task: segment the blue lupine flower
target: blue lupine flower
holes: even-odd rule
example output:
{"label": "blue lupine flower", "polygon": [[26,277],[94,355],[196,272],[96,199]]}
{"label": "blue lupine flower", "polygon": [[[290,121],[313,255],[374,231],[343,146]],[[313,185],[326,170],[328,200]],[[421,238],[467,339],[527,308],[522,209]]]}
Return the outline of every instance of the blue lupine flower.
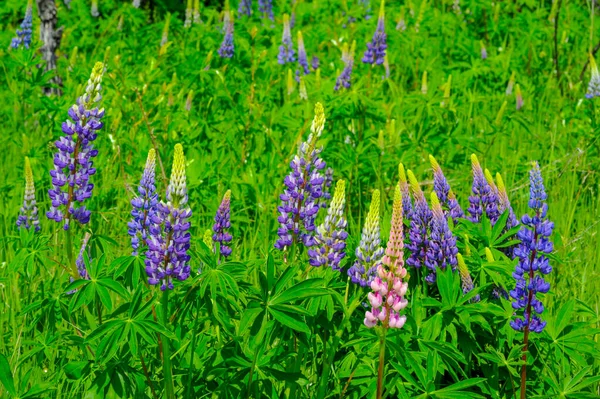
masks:
{"label": "blue lupine flower", "polygon": [[549,274],[552,270],[547,255],[553,252],[553,245],[550,239],[554,225],[547,217],[548,207],[546,201],[547,197],[539,167],[536,161],[530,174],[530,195],[529,206],[534,212],[534,216],[524,215],[521,220],[522,226],[517,237],[522,241],[515,249],[514,254],[519,260],[513,275],[516,281],[515,289],[509,293],[513,300],[512,304],[517,318],[510,323],[512,328],[518,331],[525,331],[542,332],[546,324],[539,316],[544,310],[543,304],[537,297],[537,293],[547,293],[550,288],[550,284],[544,280],[543,276]]}
{"label": "blue lupine flower", "polygon": [[234,36],[233,38],[234,30],[234,26],[230,11],[226,10],[224,13],[223,27],[224,33],[224,37],[221,45],[218,51],[219,55],[223,58],[232,58],[234,54]]}
{"label": "blue lupine flower", "polygon": [[589,66],[590,64],[591,77],[588,86],[587,92],[585,96],[586,98],[591,99],[595,97],[600,97],[600,73],[596,62],[592,54],[589,54],[590,59]]}
{"label": "blue lupine flower", "polygon": [[345,256],[346,240],[348,235],[345,230],[347,226],[347,222],[344,217],[345,197],[345,180],[339,180],[336,185],[334,196],[328,209],[327,215],[323,223],[318,226],[315,238],[315,245],[308,250],[309,260],[310,265],[318,267],[325,265],[329,266],[334,270],[340,270],[340,262]]}
{"label": "blue lupine flower", "polygon": [[16,29],[16,37],[12,39],[11,44],[11,48],[16,49],[22,46],[29,50],[32,38],[32,7],[30,2],[27,7],[24,19],[20,25],[20,29]]}
{"label": "blue lupine flower", "polygon": [[274,17],[272,7],[272,0],[258,0],[258,5],[259,11],[261,14],[263,18],[267,17],[271,20],[274,20]]}
{"label": "blue lupine flower", "polygon": [[377,272],[377,269],[380,264],[385,251],[381,246],[379,213],[380,203],[380,194],[379,190],[374,190],[372,200],[365,224],[362,232],[360,244],[356,249],[355,253],[357,258],[354,264],[347,272],[353,283],[358,284],[364,287],[371,283]]}
{"label": "blue lupine flower", "polygon": [[385,19],[384,8],[384,1],[382,0],[377,26],[372,41],[367,44],[367,49],[364,54],[362,61],[364,63],[381,65],[383,64],[387,49],[385,27],[384,23]]}
{"label": "blue lupine flower", "polygon": [[62,130],[65,135],[55,142],[58,151],[54,157],[54,168],[50,172],[52,179],[52,187],[49,192],[51,207],[47,213],[47,217],[58,222],[64,222],[63,228],[68,231],[72,217],[82,224],[89,223],[91,212],[81,205],[86,199],[91,197],[94,185],[89,182],[90,176],[96,173],[92,159],[97,156],[98,152],[93,146],[93,142],[97,137],[97,131],[103,127],[101,120],[104,115],[104,109],[97,109],[102,98],[101,93],[101,83],[104,70],[104,65],[98,61],[94,67],[84,93],[68,111],[70,119],[62,124]]}
{"label": "blue lupine flower", "polygon": [[32,170],[30,164],[29,158],[25,157],[25,188],[23,206],[22,206],[16,223],[19,229],[24,228],[28,230],[33,226],[35,232],[39,232],[40,228],[38,214],[38,209],[36,205],[35,194],[35,189]]}
{"label": "blue lupine flower", "polygon": [[[219,249],[220,255],[226,258],[230,256],[233,250],[229,246],[232,240],[232,235],[228,232],[231,226],[230,219],[230,212],[231,192],[229,189],[225,194],[214,218],[213,233],[212,240],[214,244],[219,243]],[[215,251],[216,253],[216,246]]]}
{"label": "blue lupine flower", "polygon": [[440,166],[432,155],[430,155],[430,161],[432,166],[434,177],[434,182],[433,187],[444,209],[444,213],[446,217],[450,216],[455,224],[457,223],[458,219],[464,217],[464,214],[455,196],[450,187]]}
{"label": "blue lupine flower", "polygon": [[155,149],[149,151],[143,174],[138,187],[138,195],[131,200],[132,209],[131,213],[132,219],[128,224],[128,233],[131,237],[131,243],[133,251],[133,255],[137,255],[141,237],[143,242],[147,241],[148,229],[157,214],[158,196],[155,184]]}
{"label": "blue lupine flower", "polygon": [[313,69],[313,70],[317,70],[319,67],[319,58],[317,56],[313,56],[311,60],[311,65]]}
{"label": "blue lupine flower", "polygon": [[354,53],[356,42],[354,41],[351,48],[349,48],[347,43],[344,44],[342,54],[342,60],[344,63],[344,68],[338,77],[337,76],[336,83],[334,89],[337,92],[342,86],[348,90],[351,86],[351,76],[354,63]]}
{"label": "blue lupine flower", "polygon": [[278,232],[279,239],[275,242],[275,248],[284,251],[294,243],[301,243],[308,247],[314,246],[315,240],[315,219],[320,208],[319,204],[323,193],[323,186],[325,179],[321,171],[327,166],[319,156],[323,148],[316,148],[316,142],[324,128],[325,118],[323,106],[319,102],[315,106],[315,116],[312,123],[311,130],[308,140],[299,146],[298,152],[290,163],[291,171],[284,179],[285,190],[280,196],[281,204],[278,208],[279,214],[278,221],[280,225]]}
{"label": "blue lupine flower", "polygon": [[170,181],[166,195],[167,203],[160,202],[157,206],[158,212],[152,220],[146,242],[148,248],[145,262],[149,285],[161,284],[160,290],[173,289],[173,278],[183,281],[190,276],[190,256],[188,252],[190,245],[190,219],[192,212],[188,205],[188,199],[185,169],[185,159],[181,144],[177,144],[175,148],[174,161]]}
{"label": "blue lupine flower", "polygon": [[[76,260],[76,265],[79,275],[81,279],[89,279],[89,275],[86,267],[84,259],[84,255],[86,251],[88,243],[91,237],[91,233],[85,233],[80,250],[80,251]],[[88,260],[91,264],[92,260],[91,257],[89,257]]]}
{"label": "blue lupine flower", "polygon": [[240,0],[238,8],[238,14],[250,16],[252,13],[252,0]]}
{"label": "blue lupine flower", "polygon": [[418,182],[411,170],[407,171],[410,186],[414,199],[413,207],[410,216],[409,241],[405,247],[411,252],[409,257],[406,262],[411,267],[419,268],[427,263],[427,254],[429,246],[428,233],[433,215],[426,201],[425,195],[420,187]]}
{"label": "blue lupine flower", "polygon": [[484,211],[493,226],[500,216],[498,209],[498,197],[485,178],[484,173],[476,156],[474,153],[471,157],[472,162],[473,178],[472,194],[469,198],[470,205],[468,211],[470,215],[469,220],[476,223],[481,221],[481,217]]}
{"label": "blue lupine flower", "polygon": [[432,219],[431,220],[431,233],[428,242],[428,246],[426,251],[425,264],[430,270],[430,272],[425,279],[428,283],[433,284],[436,280],[436,273],[438,267],[443,270],[450,266],[454,272],[457,266],[457,258],[458,250],[456,244],[456,239],[452,234],[449,228],[447,219],[443,212],[441,205],[436,193],[432,191],[431,196]]}
{"label": "blue lupine flower", "polygon": [[286,64],[286,63],[295,61],[295,52],[293,46],[291,34],[291,30],[289,20],[289,14],[284,14],[283,21],[283,25],[282,44],[279,48],[278,59],[278,63],[282,65]]}
{"label": "blue lupine flower", "polygon": [[303,39],[302,32],[298,30],[298,62],[300,65],[305,75],[310,73],[310,70],[307,58],[307,56]]}

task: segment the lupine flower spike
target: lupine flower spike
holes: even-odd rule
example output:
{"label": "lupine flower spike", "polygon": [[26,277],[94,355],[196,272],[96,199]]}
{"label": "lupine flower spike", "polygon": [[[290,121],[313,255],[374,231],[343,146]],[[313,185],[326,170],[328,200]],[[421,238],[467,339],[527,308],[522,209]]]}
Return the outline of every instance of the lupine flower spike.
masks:
{"label": "lupine flower spike", "polygon": [[188,28],[191,27],[192,23],[193,5],[193,0],[187,0],[187,4],[185,12],[184,28]]}
{"label": "lupine flower spike", "polygon": [[185,160],[182,145],[176,144],[172,172],[166,195],[167,203],[158,203],[158,214],[152,221],[147,240],[148,248],[145,261],[149,284],[154,285],[161,284],[160,290],[173,289],[173,278],[183,281],[188,278],[190,273],[190,268],[189,264],[190,256],[188,252],[190,244],[189,222],[192,212],[188,205],[188,199],[185,169]]}
{"label": "lupine flower spike", "polygon": [[96,18],[100,16],[100,13],[98,7],[98,0],[92,0],[91,10],[90,12],[92,17]]}
{"label": "lupine flower spike", "polygon": [[450,187],[440,166],[433,156],[431,154],[429,158],[433,170],[434,180],[433,186],[439,200],[446,209],[443,210],[446,217],[450,216],[455,224],[457,223],[458,219],[464,217],[464,214],[455,196]]}
{"label": "lupine flower spike", "polygon": [[11,44],[12,49],[16,49],[22,46],[27,49],[30,47],[32,38],[32,7],[31,0],[28,0],[27,6],[24,18],[20,25],[20,29],[16,29],[16,37],[12,39]]}
{"label": "lupine flower spike", "polygon": [[506,94],[507,96],[512,95],[513,89],[515,83],[516,77],[516,73],[513,71],[510,77],[508,84],[507,83]]}
{"label": "lupine flower spike", "polygon": [[40,228],[38,214],[38,209],[36,205],[34,180],[29,158],[25,156],[25,188],[23,205],[21,208],[16,224],[20,228],[24,228],[28,230],[33,227],[35,232],[39,232]]}
{"label": "lupine flower spike", "polygon": [[194,5],[192,15],[192,20],[193,24],[198,24],[202,23],[202,21],[200,15],[200,0],[194,0]]}
{"label": "lupine flower spike", "polygon": [[240,0],[238,8],[238,14],[250,16],[252,13],[252,0]]}
{"label": "lupine flower spike", "polygon": [[224,37],[222,43],[218,51],[219,55],[223,58],[232,58],[234,54],[234,39],[233,35],[234,31],[234,26],[230,10],[225,10],[223,23]]}
{"label": "lupine flower spike", "polygon": [[310,70],[307,58],[307,56],[303,39],[302,32],[298,31],[297,37],[298,43],[298,62],[301,66],[302,70],[305,75],[310,73]]}
{"label": "lupine flower spike", "polygon": [[440,104],[440,106],[444,108],[449,106],[450,102],[451,88],[452,79],[452,75],[449,75],[447,81],[444,85],[444,90],[443,99]]}
{"label": "lupine flower spike", "polygon": [[170,20],[171,16],[172,15],[168,14],[167,15],[163,29],[160,46],[163,47],[168,43],[168,39],[170,24]]}
{"label": "lupine flower spike", "polygon": [[429,208],[425,195],[412,171],[408,170],[407,173],[414,200],[413,207],[410,217],[409,242],[406,247],[411,251],[410,255],[406,263],[411,267],[419,268],[427,262],[427,253],[429,245],[428,234],[432,218],[432,212]]}
{"label": "lupine flower spike", "polygon": [[469,198],[470,205],[468,211],[470,215],[469,220],[476,223],[480,222],[484,212],[493,225],[495,224],[499,216],[498,207],[498,199],[492,188],[487,181],[480,164],[475,154],[472,154],[471,159],[472,163],[473,179],[472,194]]}
{"label": "lupine flower spike", "polygon": [[[80,250],[80,251],[76,260],[76,265],[79,275],[80,279],[89,279],[89,275],[85,263],[84,256],[86,252],[87,246],[91,237],[91,233],[85,233]],[[89,257],[89,262],[93,261]]]}
{"label": "lupine flower spike", "polygon": [[371,42],[367,44],[367,49],[364,54],[362,61],[364,63],[380,65],[384,63],[384,58],[386,54],[387,45],[386,41],[385,24],[385,19],[384,0],[382,0],[376,29]]}
{"label": "lupine flower spike", "polygon": [[272,0],[258,0],[258,7],[262,17],[264,18],[266,17],[273,21],[274,17],[272,7]]}
{"label": "lupine flower spike", "polygon": [[377,272],[377,268],[385,251],[381,247],[379,214],[380,204],[380,194],[379,190],[374,190],[369,211],[363,229],[360,244],[356,249],[355,253],[357,258],[354,264],[347,272],[353,283],[358,284],[364,287],[371,283]]}
{"label": "lupine flower spike", "polygon": [[590,52],[589,57],[589,61],[591,76],[588,86],[587,92],[585,96],[586,98],[591,99],[595,97],[600,97],[600,73],[596,62],[594,57]]}
{"label": "lupine flower spike", "polygon": [[133,7],[136,8],[140,8],[141,4],[141,0],[133,0],[132,3]]}
{"label": "lupine flower spike", "polygon": [[284,251],[294,243],[301,243],[308,247],[312,247],[315,242],[315,219],[320,208],[319,203],[323,193],[323,185],[325,181],[322,171],[326,166],[325,162],[320,158],[321,148],[316,148],[316,143],[324,128],[325,120],[324,109],[321,103],[316,103],[315,108],[315,115],[311,127],[311,133],[306,141],[299,146],[298,152],[290,163],[291,171],[285,178],[284,183],[285,187],[284,191],[280,196],[281,204],[278,208],[279,214],[278,220],[280,224],[278,231],[279,238],[275,244],[275,248]]}
{"label": "lupine flower spike", "polygon": [[[519,111],[523,107],[524,103],[524,102],[521,90],[519,84],[516,84],[515,93],[516,91],[516,110]],[[600,88],[600,77],[599,79],[599,83],[598,84]],[[600,91],[599,90],[597,95],[600,95]]]}
{"label": "lupine flower spike", "polygon": [[291,30],[289,20],[289,14],[284,14],[283,20],[283,24],[282,43],[279,48],[278,59],[278,63],[282,65],[291,62],[295,62],[295,52],[293,46],[291,34]]}
{"label": "lupine flower spike", "polygon": [[404,243],[403,239],[402,198],[400,186],[397,185],[395,191],[390,236],[383,259],[377,270],[377,276],[371,281],[370,286],[373,292],[367,294],[372,309],[366,312],[364,322],[367,327],[372,328],[380,322],[384,328],[402,328],[406,321],[406,315],[400,315],[400,311],[409,304],[405,297],[409,284],[404,280],[408,272],[404,266],[403,251]]}
{"label": "lupine flower spike", "polygon": [[518,331],[524,331],[527,337],[529,331],[541,333],[546,324],[539,316],[545,308],[536,294],[549,292],[550,284],[544,280],[544,276],[553,271],[549,263],[548,255],[553,252],[553,245],[550,239],[554,225],[547,217],[548,206],[546,202],[547,196],[538,164],[534,163],[533,169],[530,173],[530,194],[529,207],[533,212],[533,216],[526,214],[521,219],[522,226],[517,236],[522,241],[515,249],[514,254],[519,260],[513,275],[516,281],[515,289],[509,292],[513,300],[512,305],[515,310],[516,319],[511,322],[511,327]]}
{"label": "lupine flower spike", "polygon": [[336,185],[334,195],[328,210],[327,215],[323,223],[318,226],[315,238],[315,245],[308,252],[310,259],[309,263],[313,266],[329,266],[334,270],[340,270],[340,262],[345,256],[346,240],[348,235],[345,230],[347,226],[347,222],[344,216],[345,200],[345,180],[339,180]]}
{"label": "lupine flower spike", "polygon": [[215,254],[216,252],[216,244],[219,243],[219,251],[221,256],[226,259],[231,255],[232,250],[230,246],[229,246],[232,240],[232,235],[228,232],[231,226],[230,221],[230,212],[231,192],[229,189],[225,194],[214,218],[213,233],[212,240],[215,246]]}
{"label": "lupine flower spike", "polygon": [[147,238],[149,228],[157,216],[158,195],[156,191],[155,180],[155,167],[156,163],[155,150],[150,149],[140,183],[138,187],[138,195],[131,200],[132,209],[131,213],[132,219],[128,224],[129,229],[128,233],[131,237],[131,243],[133,251],[133,255],[137,255],[140,242],[140,238],[145,242]]}
{"label": "lupine flower spike", "polygon": [[[456,258],[457,256],[457,266],[459,273],[461,281],[461,287],[464,295],[466,294],[474,289],[474,284],[464,259],[460,253],[457,253]],[[476,294],[469,302],[480,302],[480,294]]]}
{"label": "lupine flower spike", "polygon": [[351,48],[349,48],[347,43],[344,44],[342,52],[342,60],[344,64],[344,68],[340,74],[337,78],[334,90],[337,91],[342,87],[349,89],[351,86],[351,76],[354,63],[354,56],[356,41],[354,41]]}
{"label": "lupine flower spike", "polygon": [[47,214],[47,218],[63,223],[63,228],[68,231],[72,218],[83,224],[89,223],[91,212],[82,205],[84,200],[91,197],[94,185],[88,181],[96,171],[92,159],[97,156],[98,152],[92,144],[97,137],[97,133],[103,126],[101,120],[104,115],[104,109],[99,109],[102,88],[101,84],[104,71],[104,64],[97,62],[94,67],[84,93],[68,111],[70,119],[62,124],[62,130],[65,135],[54,143],[58,151],[54,157],[54,168],[50,172],[52,179],[52,187],[49,191],[51,207]]}
{"label": "lupine flower spike", "polygon": [[456,239],[452,234],[448,226],[447,220],[443,213],[441,205],[436,193],[432,191],[431,196],[431,207],[432,211],[431,232],[426,253],[425,264],[430,270],[430,272],[425,279],[428,283],[433,284],[436,280],[436,274],[437,268],[444,270],[449,266],[454,270],[457,268],[457,256],[458,250],[456,244]]}
{"label": "lupine flower spike", "polygon": [[518,221],[516,217],[507,194],[506,188],[501,175],[497,172],[496,178],[499,200],[499,205],[498,209],[501,215],[508,209],[509,214],[506,225],[505,229],[508,230],[518,225]]}
{"label": "lupine flower spike", "polygon": [[401,162],[399,165],[399,181],[402,197],[403,214],[404,218],[411,220],[411,214],[413,206],[412,205],[412,201],[410,191],[410,186],[407,179],[404,166]]}
{"label": "lupine flower spike", "polygon": [[481,58],[482,60],[486,60],[488,56],[487,50],[483,42],[484,41],[480,41],[480,45],[481,51],[480,49],[481,54]]}

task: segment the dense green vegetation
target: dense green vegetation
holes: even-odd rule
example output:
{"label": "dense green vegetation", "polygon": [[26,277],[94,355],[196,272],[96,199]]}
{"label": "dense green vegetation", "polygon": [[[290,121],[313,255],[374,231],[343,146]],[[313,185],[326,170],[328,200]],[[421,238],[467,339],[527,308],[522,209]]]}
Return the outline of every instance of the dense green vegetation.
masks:
{"label": "dense green vegetation", "polygon": [[[128,1],[98,0],[99,18],[90,15],[90,1],[74,0],[69,8],[57,0],[59,25],[64,26],[56,72],[62,79],[62,96],[42,94],[55,72],[43,73],[35,3],[31,49],[8,47],[26,11],[22,0],[0,2],[0,117],[1,123],[0,202],[0,397],[145,398],[173,397],[184,398],[353,398],[376,398],[381,341],[384,352],[383,395],[389,398],[521,398],[523,333],[511,329],[511,298],[493,299],[493,285],[513,290],[516,260],[504,254],[517,242],[516,229],[505,232],[486,221],[449,223],[477,289],[463,297],[458,273],[439,273],[436,285],[425,284],[421,271],[408,266],[407,321],[402,329],[365,328],[368,289],[351,283],[346,271],[353,264],[374,189],[381,193],[381,235],[384,248],[388,241],[399,162],[414,172],[429,202],[433,182],[429,154],[435,156],[465,212],[472,191],[471,154],[476,154],[483,167],[502,175],[517,217],[529,212],[529,169],[538,161],[548,195],[548,217],[554,224],[549,293],[540,296],[546,329],[529,337],[526,398],[594,398],[600,396],[600,195],[600,139],[598,98],[585,99],[590,70],[585,63],[600,37],[594,30],[592,5],[579,0],[485,2],[390,1],[384,6],[389,77],[384,66],[360,62],[377,26],[378,6],[348,0],[276,2],[273,22],[259,13],[255,1],[251,17],[234,12],[234,57],[220,58],[224,4],[201,7],[201,22],[184,28],[185,5],[153,0],[137,9]],[[317,101],[324,105],[326,122],[318,143],[336,181],[344,179],[348,240],[341,271],[309,266],[307,251],[297,244],[283,253],[275,248],[282,184],[300,144],[308,139]],[[127,224],[149,149],[155,148],[164,168],[156,167],[157,193],[164,199],[176,143],[183,145],[191,219],[191,277],[175,282],[167,303],[157,286],[149,286],[144,266],[145,251],[132,257]],[[102,85],[103,128],[97,132],[93,196],[84,202],[92,212],[89,224],[72,223],[68,233],[47,217],[55,146],[70,107],[82,95],[95,62],[105,63]],[[296,16],[291,36],[297,53],[297,32],[301,29],[309,61],[318,56],[320,67],[301,78],[307,96],[295,78],[299,63],[278,64],[284,12]],[[232,256],[224,262],[203,239],[227,190],[231,190]],[[31,161],[41,232],[16,228],[25,188],[25,156]],[[333,90],[343,69],[342,48],[357,41],[350,89]],[[70,282],[69,273],[86,232],[91,234],[84,257],[89,278]],[[517,88],[506,94],[511,75],[522,93],[524,106],[517,110]],[[326,208],[317,215],[317,225],[325,219]],[[405,216],[405,241],[410,224]]]}

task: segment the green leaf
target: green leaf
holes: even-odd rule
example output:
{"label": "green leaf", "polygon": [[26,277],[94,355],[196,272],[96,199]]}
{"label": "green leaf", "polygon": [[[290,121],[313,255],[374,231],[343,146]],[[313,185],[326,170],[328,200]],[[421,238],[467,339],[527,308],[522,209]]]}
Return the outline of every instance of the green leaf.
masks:
{"label": "green leaf", "polygon": [[305,298],[322,296],[328,294],[327,289],[323,287],[323,279],[319,278],[305,280],[284,291],[279,295],[274,296],[271,300],[271,304],[282,304]]}
{"label": "green leaf", "polygon": [[268,311],[274,318],[276,320],[285,326],[286,326],[297,331],[307,333],[305,334],[310,334],[310,330],[304,322],[297,319],[292,315],[278,310],[273,308],[269,308]]}
{"label": "green leaf", "polygon": [[0,354],[0,381],[11,396],[17,397],[17,393],[15,389],[13,377],[8,360],[3,354]]}
{"label": "green leaf", "polygon": [[104,278],[99,280],[98,279],[97,283],[102,286],[107,288],[121,296],[122,298],[126,299],[129,297],[128,293],[125,289],[120,283],[109,278]]}
{"label": "green leaf", "polygon": [[65,365],[64,368],[65,373],[68,379],[75,380],[80,380],[83,376],[87,375],[90,369],[90,362],[86,361],[76,361],[74,362],[70,362]]}

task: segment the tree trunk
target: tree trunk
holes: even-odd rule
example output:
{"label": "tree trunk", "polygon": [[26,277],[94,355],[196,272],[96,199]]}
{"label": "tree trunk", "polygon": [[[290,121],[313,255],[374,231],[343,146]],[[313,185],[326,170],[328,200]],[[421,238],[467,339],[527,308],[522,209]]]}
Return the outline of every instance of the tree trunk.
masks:
{"label": "tree trunk", "polygon": [[38,14],[41,22],[40,27],[40,37],[43,43],[41,50],[43,60],[46,62],[45,71],[55,71],[51,81],[57,87],[44,87],[43,90],[46,95],[61,95],[62,80],[56,71],[56,59],[57,61],[56,50],[59,48],[64,27],[56,29],[57,21],[57,12],[55,0],[36,0],[38,10]]}

